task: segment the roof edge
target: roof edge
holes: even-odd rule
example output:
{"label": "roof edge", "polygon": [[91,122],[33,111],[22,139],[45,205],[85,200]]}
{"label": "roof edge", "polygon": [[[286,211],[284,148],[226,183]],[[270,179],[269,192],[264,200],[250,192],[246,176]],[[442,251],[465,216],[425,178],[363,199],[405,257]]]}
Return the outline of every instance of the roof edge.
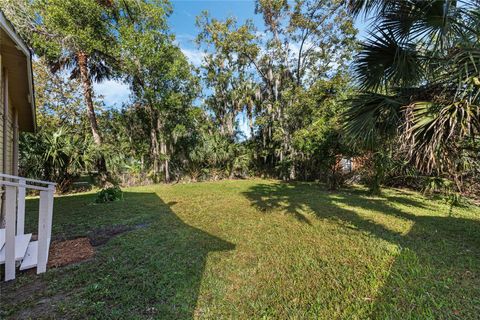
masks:
{"label": "roof edge", "polygon": [[27,73],[30,98],[29,101],[31,108],[33,124],[33,132],[37,131],[36,130],[36,110],[35,103],[34,84],[33,79],[32,56],[32,52],[24,41],[15,30],[14,26],[11,23],[6,17],[0,8],[0,26],[7,34],[17,45],[20,51],[21,51],[25,54],[27,61]]}
{"label": "roof edge", "polygon": [[2,10],[0,10],[0,25],[10,37],[19,47],[27,57],[31,58],[32,53],[27,45],[24,40],[20,37],[11,23],[5,16]]}

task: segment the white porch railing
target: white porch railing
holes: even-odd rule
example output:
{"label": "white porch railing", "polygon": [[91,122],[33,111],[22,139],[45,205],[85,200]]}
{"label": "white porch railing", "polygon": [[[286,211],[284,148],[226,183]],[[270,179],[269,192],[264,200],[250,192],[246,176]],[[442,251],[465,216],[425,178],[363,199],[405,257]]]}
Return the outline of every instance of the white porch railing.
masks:
{"label": "white porch railing", "polygon": [[[5,281],[15,280],[16,266],[18,262],[21,270],[37,267],[37,274],[45,272],[48,259],[48,253],[50,244],[53,212],[53,203],[55,187],[55,183],[31,179],[0,173],[0,187],[4,187],[5,193],[4,202],[3,206],[4,210],[5,228],[0,230],[0,264],[5,264]],[[24,234],[25,216],[25,198],[27,189],[35,190],[39,191],[40,196],[39,203],[39,213],[37,241],[30,241],[32,234]]]}

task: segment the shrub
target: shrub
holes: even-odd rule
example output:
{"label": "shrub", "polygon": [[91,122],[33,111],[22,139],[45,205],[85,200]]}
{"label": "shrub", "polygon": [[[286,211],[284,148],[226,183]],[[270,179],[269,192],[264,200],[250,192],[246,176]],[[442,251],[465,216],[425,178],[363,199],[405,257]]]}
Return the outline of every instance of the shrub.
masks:
{"label": "shrub", "polygon": [[116,186],[115,187],[111,187],[103,189],[97,193],[96,203],[104,203],[116,201],[124,199],[123,198],[123,193],[120,188],[120,187]]}

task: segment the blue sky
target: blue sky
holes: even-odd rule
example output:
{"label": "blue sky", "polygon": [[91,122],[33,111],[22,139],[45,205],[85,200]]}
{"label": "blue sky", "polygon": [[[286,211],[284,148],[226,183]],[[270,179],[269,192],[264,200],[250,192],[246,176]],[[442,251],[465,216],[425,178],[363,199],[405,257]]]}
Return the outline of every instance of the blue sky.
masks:
{"label": "blue sky", "polygon": [[[172,0],[173,13],[169,19],[170,28],[176,36],[177,42],[184,53],[191,62],[196,65],[200,64],[202,57],[202,53],[197,48],[193,41],[197,34],[198,30],[195,25],[196,18],[202,11],[207,10],[211,16],[219,19],[223,19],[229,16],[235,16],[240,24],[248,19],[252,19],[257,26],[262,26],[263,22],[260,16],[254,14],[255,4],[254,0]],[[103,96],[106,107],[121,107],[123,103],[128,102],[130,93],[128,86],[115,80],[96,83],[94,87],[96,94]],[[356,24],[360,31],[360,37],[364,34],[364,27],[365,23],[357,20]]]}

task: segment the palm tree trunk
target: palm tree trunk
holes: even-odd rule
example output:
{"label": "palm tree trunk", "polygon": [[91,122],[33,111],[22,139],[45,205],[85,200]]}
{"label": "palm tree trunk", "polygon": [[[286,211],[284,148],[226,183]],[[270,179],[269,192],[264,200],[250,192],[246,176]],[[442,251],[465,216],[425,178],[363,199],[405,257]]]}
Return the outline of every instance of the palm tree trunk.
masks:
{"label": "palm tree trunk", "polygon": [[[94,108],[93,101],[93,94],[92,85],[88,68],[88,55],[81,51],[77,53],[77,60],[80,72],[81,82],[83,86],[84,93],[84,97],[87,108],[87,116],[89,120],[94,142],[97,146],[101,146],[103,141],[99,130]],[[105,158],[101,155],[97,163],[97,168],[100,175],[100,184],[105,185],[110,178],[108,174]]]}
{"label": "palm tree trunk", "polygon": [[94,141],[97,146],[100,146],[102,143],[102,138],[99,130],[97,121],[94,109],[93,101],[92,86],[89,72],[88,67],[88,55],[83,52],[77,52],[77,58],[80,71],[81,81],[83,86],[84,96],[85,101],[87,108],[87,116],[89,120],[91,128]]}

